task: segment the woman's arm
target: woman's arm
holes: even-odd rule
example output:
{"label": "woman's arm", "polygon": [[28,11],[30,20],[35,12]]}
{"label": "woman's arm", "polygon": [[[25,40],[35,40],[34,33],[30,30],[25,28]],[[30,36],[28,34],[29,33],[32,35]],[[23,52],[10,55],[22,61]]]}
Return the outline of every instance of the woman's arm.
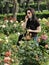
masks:
{"label": "woman's arm", "polygon": [[29,29],[26,31],[31,32],[38,32],[36,33],[41,32],[41,26],[39,26],[38,25],[37,30],[33,30]]}
{"label": "woman's arm", "polygon": [[27,16],[25,16],[25,22],[23,22],[21,26],[22,26],[23,30],[24,29],[26,28],[26,24],[28,20]]}
{"label": "woman's arm", "polygon": [[26,21],[21,24],[21,25],[24,30],[26,27],[26,25],[27,21]]}

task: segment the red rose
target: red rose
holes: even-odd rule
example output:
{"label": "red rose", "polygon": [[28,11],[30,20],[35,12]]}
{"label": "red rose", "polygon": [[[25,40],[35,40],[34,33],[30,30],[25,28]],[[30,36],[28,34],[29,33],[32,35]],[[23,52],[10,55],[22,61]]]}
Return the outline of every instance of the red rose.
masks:
{"label": "red rose", "polygon": [[8,56],[6,57],[11,56],[11,52],[9,51],[8,50],[5,54],[5,56]]}

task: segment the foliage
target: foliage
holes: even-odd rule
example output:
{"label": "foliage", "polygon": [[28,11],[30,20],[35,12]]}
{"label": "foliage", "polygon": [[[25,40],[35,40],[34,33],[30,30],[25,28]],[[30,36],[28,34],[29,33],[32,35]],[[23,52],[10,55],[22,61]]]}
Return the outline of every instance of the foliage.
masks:
{"label": "foliage", "polygon": [[[17,42],[20,34],[23,34],[25,32],[21,25],[23,22],[24,21],[19,22],[14,19],[10,17],[11,18],[4,18],[4,20],[1,20],[0,23],[0,65],[3,65],[4,63],[5,53],[9,51],[11,51],[11,55],[10,58],[12,58],[14,60],[11,65],[26,65],[24,64],[29,65],[46,65],[47,64],[48,65],[49,63],[49,62],[46,61],[49,61],[49,18],[47,19],[43,18],[43,19],[38,18],[40,19],[38,19],[41,25],[42,29],[42,30],[38,35],[39,39],[37,40],[38,42],[36,45],[36,42],[35,41],[31,39],[30,41],[22,40],[21,41],[20,46],[17,46]],[[8,36],[7,34],[8,31]],[[38,44],[38,47],[37,45]]]}
{"label": "foliage", "polygon": [[[22,33],[24,31],[21,26],[21,25],[22,24],[17,21],[13,21],[12,19],[10,20],[6,19],[2,22],[1,20],[0,25],[0,32],[6,34],[8,37],[9,34],[18,32]],[[4,22],[4,23],[3,24],[3,22]]]}
{"label": "foliage", "polygon": [[[44,10],[41,12],[42,11],[38,11],[40,12],[36,11],[36,16],[39,18],[44,18],[42,17],[47,18],[49,17],[49,11],[48,10]],[[20,23],[21,20],[24,20],[25,16],[25,13],[23,12],[21,13],[17,13],[17,19]],[[8,14],[8,16],[5,14],[0,14],[0,19],[2,20],[3,19],[4,21],[4,17],[9,17],[14,15],[12,14]]]}
{"label": "foliage", "polygon": [[[34,65],[32,64],[37,65],[41,65],[41,62],[46,62],[47,61],[49,56],[48,53],[47,53],[45,48],[41,46],[41,49],[39,45],[38,47],[35,43],[36,42],[32,40],[30,41],[24,41],[19,48],[18,54],[20,61],[20,65],[26,65],[24,64],[29,65]],[[47,59],[47,60],[46,61],[46,59]]]}

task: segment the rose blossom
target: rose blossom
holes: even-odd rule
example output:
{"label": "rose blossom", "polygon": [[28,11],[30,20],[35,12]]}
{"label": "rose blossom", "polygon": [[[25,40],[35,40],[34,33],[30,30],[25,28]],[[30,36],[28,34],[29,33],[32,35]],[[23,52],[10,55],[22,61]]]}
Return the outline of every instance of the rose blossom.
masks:
{"label": "rose blossom", "polygon": [[18,21],[15,22],[18,23]]}
{"label": "rose blossom", "polygon": [[5,56],[8,56],[6,57],[11,56],[11,52],[9,51],[8,50],[5,54]]}
{"label": "rose blossom", "polygon": [[10,20],[11,23],[13,23],[13,20]]}
{"label": "rose blossom", "polygon": [[14,27],[16,27],[16,24],[14,24]]}
{"label": "rose blossom", "polygon": [[41,21],[40,17],[38,20]]}
{"label": "rose blossom", "polygon": [[3,64],[5,65],[9,65],[11,64],[5,63]]}
{"label": "rose blossom", "polygon": [[44,34],[45,35],[41,35],[41,39],[45,40],[49,37],[48,36]]}
{"label": "rose blossom", "polygon": [[23,23],[23,21],[20,22]]}
{"label": "rose blossom", "polygon": [[20,35],[20,32],[18,32],[18,35]]}
{"label": "rose blossom", "polygon": [[4,21],[8,23],[8,20],[6,20]]}
{"label": "rose blossom", "polygon": [[1,41],[2,41],[1,37],[0,40]]}
{"label": "rose blossom", "polygon": [[7,26],[3,25],[2,24],[2,28],[5,28]]}
{"label": "rose blossom", "polygon": [[5,57],[4,60],[5,63],[9,63],[11,59],[10,57]]}
{"label": "rose blossom", "polygon": [[6,39],[7,44],[8,43],[8,39]]}
{"label": "rose blossom", "polygon": [[46,43],[45,48],[48,48],[48,44],[47,45]]}
{"label": "rose blossom", "polygon": [[5,39],[8,39],[8,37],[5,37]]}

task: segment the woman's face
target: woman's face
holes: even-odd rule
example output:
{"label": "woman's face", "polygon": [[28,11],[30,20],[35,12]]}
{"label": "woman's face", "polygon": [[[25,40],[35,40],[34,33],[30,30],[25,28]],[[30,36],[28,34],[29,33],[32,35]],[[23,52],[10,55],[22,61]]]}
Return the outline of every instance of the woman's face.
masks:
{"label": "woman's face", "polygon": [[27,14],[28,18],[31,18],[32,16],[32,12],[29,10],[27,10]]}

